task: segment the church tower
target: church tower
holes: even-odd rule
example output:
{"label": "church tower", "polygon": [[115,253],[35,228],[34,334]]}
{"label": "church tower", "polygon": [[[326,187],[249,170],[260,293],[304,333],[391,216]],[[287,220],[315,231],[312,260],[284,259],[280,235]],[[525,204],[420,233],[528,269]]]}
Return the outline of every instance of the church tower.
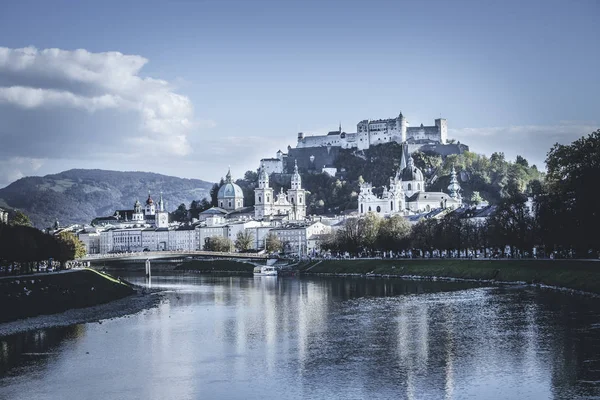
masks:
{"label": "church tower", "polygon": [[162,195],[162,191],[160,194],[160,199],[158,203],[158,210],[156,211],[155,220],[155,224],[157,228],[167,228],[168,226],[168,213],[165,209],[164,203]]}
{"label": "church tower", "polygon": [[145,219],[141,204],[137,199],[134,205],[134,208],[132,216],[132,221],[140,222],[144,222]]}
{"label": "church tower", "polygon": [[458,182],[455,169],[453,164],[453,166],[451,172],[451,180],[448,189],[450,197],[462,203],[462,197],[460,194],[461,188],[459,183]]}
{"label": "church tower", "polygon": [[255,219],[261,219],[272,214],[273,194],[273,189],[269,187],[269,176],[265,168],[263,163],[260,168],[258,180],[258,188],[255,189]]}
{"label": "church tower", "polygon": [[301,177],[298,171],[297,161],[295,163],[294,172],[291,179],[291,188],[287,192],[287,200],[291,203],[292,207],[292,211],[290,214],[291,220],[304,220],[306,216],[306,191],[302,189],[301,182]]}

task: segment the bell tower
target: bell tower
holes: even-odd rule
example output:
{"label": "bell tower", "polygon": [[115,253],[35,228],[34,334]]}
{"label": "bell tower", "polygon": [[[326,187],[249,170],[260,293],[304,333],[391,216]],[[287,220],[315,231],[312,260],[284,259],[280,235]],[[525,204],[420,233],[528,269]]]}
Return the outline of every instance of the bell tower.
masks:
{"label": "bell tower", "polygon": [[269,176],[265,168],[263,163],[260,168],[258,180],[258,186],[255,190],[255,219],[261,219],[272,214],[273,196],[273,189],[269,187]]}
{"label": "bell tower", "polygon": [[306,216],[306,190],[302,189],[301,182],[301,177],[298,171],[297,161],[295,163],[294,172],[291,179],[291,188],[287,192],[287,198],[289,202],[292,206],[291,219],[296,220],[304,220]]}

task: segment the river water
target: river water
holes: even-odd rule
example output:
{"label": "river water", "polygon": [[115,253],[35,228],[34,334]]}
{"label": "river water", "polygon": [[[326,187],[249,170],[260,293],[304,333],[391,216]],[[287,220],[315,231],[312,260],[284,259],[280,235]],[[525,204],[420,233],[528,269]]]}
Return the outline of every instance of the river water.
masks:
{"label": "river water", "polygon": [[[151,285],[168,291],[161,306],[138,314],[105,321],[37,331],[0,338],[0,399],[380,399],[578,399],[600,397],[600,299],[526,287],[488,287],[468,283],[411,281],[358,278],[230,277],[174,274],[153,277]],[[144,277],[128,276],[129,280],[144,284]]]}

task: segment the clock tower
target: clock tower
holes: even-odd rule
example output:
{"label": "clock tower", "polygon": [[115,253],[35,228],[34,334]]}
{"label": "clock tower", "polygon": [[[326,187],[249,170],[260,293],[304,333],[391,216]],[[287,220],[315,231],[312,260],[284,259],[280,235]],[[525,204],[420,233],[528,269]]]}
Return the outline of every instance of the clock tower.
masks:
{"label": "clock tower", "polygon": [[155,224],[157,228],[167,228],[169,223],[168,218],[168,213],[164,208],[164,204],[162,196],[162,192],[160,195],[160,199],[158,205],[158,209],[155,214]]}

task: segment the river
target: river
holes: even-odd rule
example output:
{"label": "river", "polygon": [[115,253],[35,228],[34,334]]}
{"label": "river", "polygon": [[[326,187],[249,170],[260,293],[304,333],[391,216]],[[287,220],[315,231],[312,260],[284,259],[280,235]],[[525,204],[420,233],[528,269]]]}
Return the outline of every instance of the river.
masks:
{"label": "river", "polygon": [[[600,396],[600,300],[556,291],[517,286],[491,287],[470,283],[411,281],[358,278],[231,277],[183,274],[153,276],[151,285],[166,290],[162,305],[130,316],[92,323],[36,331],[0,338],[0,399],[335,399],[580,399]],[[125,278],[144,285],[144,276],[134,275]]]}

